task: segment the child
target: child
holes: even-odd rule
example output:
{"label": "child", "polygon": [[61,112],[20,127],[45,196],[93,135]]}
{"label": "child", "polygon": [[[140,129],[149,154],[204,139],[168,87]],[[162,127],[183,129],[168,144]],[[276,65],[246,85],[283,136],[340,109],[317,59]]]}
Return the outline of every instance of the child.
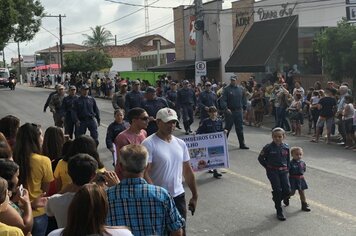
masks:
{"label": "child", "polygon": [[287,203],[289,198],[290,192],[290,185],[288,176],[289,170],[290,159],[289,148],[288,144],[283,143],[285,136],[285,132],[281,127],[277,127],[272,130],[272,142],[264,146],[258,158],[258,160],[262,166],[266,169],[267,176],[270,181],[272,188],[272,193],[273,199],[277,213],[277,219],[281,221],[285,221],[286,219],[283,213],[281,205],[282,199]]}
{"label": "child", "polygon": [[302,97],[300,93],[296,93],[294,97],[295,97],[295,100],[293,101],[288,109],[289,111],[290,119],[292,127],[292,130],[294,130],[296,136],[300,136],[301,134],[301,126],[303,122],[302,103]]}
{"label": "child", "polygon": [[126,129],[129,125],[125,122],[124,121],[124,117],[125,113],[123,109],[118,109],[114,111],[114,115],[115,119],[108,127],[107,129],[106,140],[106,146],[111,152],[113,156],[113,164],[115,167],[115,162],[116,158],[115,149],[114,150],[115,145],[113,145],[115,139],[117,135]]}
{"label": "child", "polygon": [[306,166],[305,162],[301,159],[303,155],[303,151],[301,147],[292,147],[291,150],[291,155],[293,159],[291,160],[290,165],[289,174],[290,174],[289,178],[291,189],[291,196],[293,196],[294,195],[296,190],[298,190],[301,202],[301,210],[307,212],[311,211],[308,204],[307,205],[306,198],[304,192],[305,189],[309,189],[303,175],[306,170]]}
{"label": "child", "polygon": [[319,112],[320,113],[318,108],[317,105],[318,104],[320,99],[318,91],[314,91],[311,98],[310,103],[311,103],[310,108],[312,119],[313,121],[314,135],[316,135],[316,131],[317,127],[316,127],[319,116]]}
{"label": "child", "polygon": [[[209,118],[204,119],[198,129],[196,133],[197,134],[201,134],[212,133],[217,132],[224,131],[223,125],[223,121],[222,120],[218,118],[218,111],[216,107],[214,106],[210,106],[208,109]],[[217,171],[217,169],[213,169],[215,170],[209,170],[209,173],[213,173],[213,177],[217,178],[221,178],[222,174]]]}

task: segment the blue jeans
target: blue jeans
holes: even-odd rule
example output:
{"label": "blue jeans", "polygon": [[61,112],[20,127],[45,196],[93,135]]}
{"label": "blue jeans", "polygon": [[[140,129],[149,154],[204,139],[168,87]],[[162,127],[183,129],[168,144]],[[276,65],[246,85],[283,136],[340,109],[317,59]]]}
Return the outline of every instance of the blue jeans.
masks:
{"label": "blue jeans", "polygon": [[286,118],[287,114],[286,108],[278,107],[276,109],[276,118],[277,124],[276,122],[276,127],[280,127],[288,131],[290,130],[290,126]]}
{"label": "blue jeans", "polygon": [[44,236],[46,235],[46,231],[48,223],[48,216],[45,214],[40,216],[34,217],[33,221],[33,225],[32,232],[31,232],[33,236]]}

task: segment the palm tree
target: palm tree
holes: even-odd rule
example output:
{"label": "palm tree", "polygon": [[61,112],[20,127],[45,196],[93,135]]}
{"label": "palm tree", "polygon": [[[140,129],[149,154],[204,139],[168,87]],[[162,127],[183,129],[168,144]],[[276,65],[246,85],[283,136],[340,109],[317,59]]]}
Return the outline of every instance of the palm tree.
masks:
{"label": "palm tree", "polygon": [[110,31],[101,26],[96,26],[95,29],[91,27],[90,28],[92,31],[92,35],[84,34],[82,35],[88,38],[87,39],[83,41],[83,44],[87,46],[96,48],[100,48],[107,45],[113,40],[112,35]]}

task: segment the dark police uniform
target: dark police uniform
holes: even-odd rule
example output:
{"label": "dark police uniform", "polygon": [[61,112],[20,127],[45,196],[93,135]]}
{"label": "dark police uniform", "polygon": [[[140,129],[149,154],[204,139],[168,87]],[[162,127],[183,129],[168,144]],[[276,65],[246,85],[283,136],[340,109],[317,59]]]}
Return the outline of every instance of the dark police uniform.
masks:
{"label": "dark police uniform", "polygon": [[65,134],[68,134],[71,139],[73,138],[73,134],[75,125],[75,123],[72,118],[72,110],[74,101],[79,97],[76,95],[72,96],[68,95],[70,96],[67,96],[63,99],[61,107],[61,117],[64,117],[64,122]]}
{"label": "dark police uniform", "polygon": [[234,86],[230,84],[230,85],[224,88],[222,97],[220,105],[222,109],[226,111],[228,108],[232,113],[225,112],[225,119],[226,125],[225,127],[228,131],[227,136],[228,136],[232,127],[234,123],[235,127],[235,130],[240,144],[240,148],[247,149],[244,139],[243,128],[243,112],[246,108],[247,102],[243,88],[240,86]]}
{"label": "dark police uniform", "polygon": [[127,114],[129,110],[133,108],[138,107],[142,108],[143,107],[144,97],[143,93],[140,91],[131,91],[127,93],[125,97],[125,110]]}
{"label": "dark police uniform", "polygon": [[[156,97],[152,100],[146,100],[143,102],[143,106],[142,108],[146,111],[148,115],[153,117],[155,118],[158,111],[162,108],[168,107],[168,105],[167,101],[163,98],[160,97]],[[147,131],[147,136],[148,136],[156,132],[157,132],[158,128],[156,122],[157,121],[150,121],[148,124],[146,131]]]}
{"label": "dark police uniform", "polygon": [[217,95],[212,91],[202,91],[199,96],[199,100],[200,116],[201,122],[210,116],[209,115],[205,108],[207,108],[211,106],[213,106],[217,107]]}
{"label": "dark police uniform", "polygon": [[126,122],[120,123],[120,124],[115,121],[109,125],[107,129],[106,140],[106,147],[111,150],[113,148],[113,144],[116,137],[119,134],[123,131],[127,129],[129,126]]}
{"label": "dark police uniform", "polygon": [[272,191],[273,199],[277,213],[282,213],[281,202],[284,199],[289,197],[290,193],[290,185],[288,176],[289,172],[290,161],[289,146],[285,144],[278,145],[273,142],[264,146],[258,158],[258,160],[262,166],[266,169],[266,173],[272,187]]}
{"label": "dark police uniform", "polygon": [[198,134],[202,134],[218,132],[224,131],[223,125],[223,121],[220,119],[219,118],[215,120],[209,119],[211,118],[208,118],[204,119],[196,132]]}
{"label": "dark police uniform", "polygon": [[308,189],[307,183],[306,182],[304,178],[304,174],[306,170],[306,165],[304,161],[300,160],[299,161],[295,160],[291,160],[290,164],[289,173],[289,178],[291,189],[292,191],[299,190],[303,190]]}
{"label": "dark police uniform", "polygon": [[178,106],[182,109],[183,121],[184,128],[186,132],[192,131],[190,129],[190,125],[194,122],[193,113],[197,103],[195,93],[191,88],[181,88],[177,93],[177,100]]}
{"label": "dark police uniform", "polygon": [[90,135],[96,142],[98,145],[98,133],[97,128],[98,126],[94,119],[94,117],[96,118],[99,125],[100,125],[100,114],[96,102],[94,98],[90,96],[80,96],[78,99],[74,100],[73,105],[72,114],[72,118],[75,123],[80,122],[79,126],[76,126],[76,132],[75,136],[77,137],[86,133],[86,130],[89,129],[90,133]]}
{"label": "dark police uniform", "polygon": [[178,118],[179,121],[180,119],[180,111],[179,107],[177,103],[177,92],[179,91],[168,90],[166,93],[166,99],[170,108],[174,109],[176,111]]}

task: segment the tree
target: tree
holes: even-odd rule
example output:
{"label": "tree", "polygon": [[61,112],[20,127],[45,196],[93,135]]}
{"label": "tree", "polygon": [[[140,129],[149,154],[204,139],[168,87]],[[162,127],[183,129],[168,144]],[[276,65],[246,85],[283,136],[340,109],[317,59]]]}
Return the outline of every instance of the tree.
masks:
{"label": "tree", "polygon": [[84,34],[82,35],[88,38],[84,41],[83,42],[84,45],[91,47],[98,48],[102,48],[102,47],[107,45],[113,40],[111,32],[100,26],[96,26],[95,29],[91,27],[92,33],[92,35]]}
{"label": "tree", "polygon": [[39,0],[0,0],[0,20],[1,24],[0,37],[0,51],[4,48],[6,43],[11,39],[17,42],[21,42],[31,40],[35,35],[39,31],[41,23],[41,19],[43,16],[44,9]]}
{"label": "tree", "polygon": [[337,27],[333,28],[328,28],[315,37],[314,48],[318,53],[323,60],[323,65],[326,72],[330,75],[333,80],[338,80],[340,81],[345,78],[352,78],[355,85],[356,77],[356,69],[355,65],[356,59],[356,27],[344,19],[338,23]]}
{"label": "tree", "polygon": [[106,54],[102,52],[94,50],[85,52],[72,52],[65,55],[64,66],[63,71],[68,72],[75,76],[80,72],[87,78],[89,78],[92,72],[107,68],[112,68],[112,61],[110,57]]}

